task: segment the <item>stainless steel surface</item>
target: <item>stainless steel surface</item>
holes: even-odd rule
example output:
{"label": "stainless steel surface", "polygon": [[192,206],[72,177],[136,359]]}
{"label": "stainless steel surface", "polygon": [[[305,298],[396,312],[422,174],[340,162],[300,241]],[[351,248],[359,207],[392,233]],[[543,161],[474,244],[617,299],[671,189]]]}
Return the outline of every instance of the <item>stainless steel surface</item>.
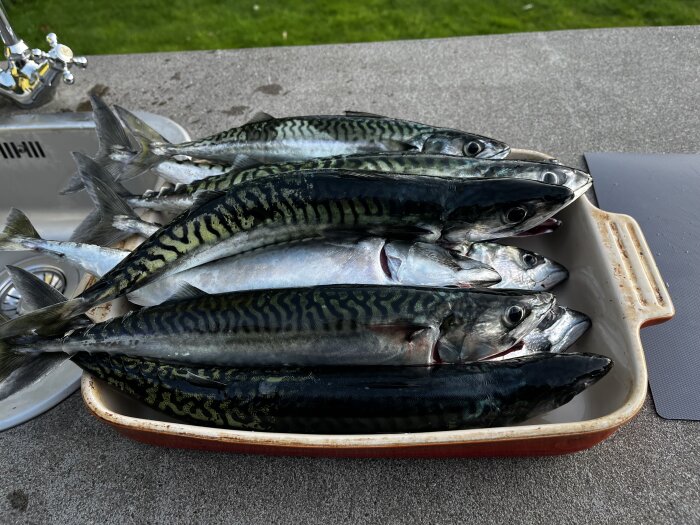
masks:
{"label": "stainless steel surface", "polygon": [[[21,115],[0,119],[0,221],[7,216],[12,206],[24,211],[42,237],[58,240],[68,239],[75,227],[92,209],[92,204],[84,192],[61,197],[58,192],[76,169],[70,152],[79,151],[91,155],[97,151],[97,139],[91,113],[63,113],[43,115]],[[81,370],[70,362],[65,362],[40,382],[0,402],[0,430],[10,428],[46,411],[67,397],[78,387]],[[5,266],[9,264],[21,267],[46,278],[69,297],[74,293],[83,277],[82,273],[65,260],[58,260],[31,252],[0,252],[0,309],[3,314],[13,316],[12,310],[21,305],[21,297],[10,281]],[[137,115],[169,140],[179,142],[190,139],[188,133],[172,120],[140,111]],[[155,176],[147,175],[129,183],[130,190],[141,191],[154,187],[156,180]]]}
{"label": "stainless steel surface", "polygon": [[56,78],[60,73],[64,82],[71,85],[74,81],[74,76],[70,70],[73,65],[83,68],[87,67],[87,58],[75,56],[72,49],[60,43],[55,33],[49,33],[46,38],[50,48],[48,52],[37,49],[30,49],[15,33],[11,26],[4,8],[0,1],[0,37],[5,46],[5,55],[7,59],[7,68],[0,72],[0,94],[10,99],[17,105],[24,108],[29,108],[39,106],[51,100],[57,86]]}

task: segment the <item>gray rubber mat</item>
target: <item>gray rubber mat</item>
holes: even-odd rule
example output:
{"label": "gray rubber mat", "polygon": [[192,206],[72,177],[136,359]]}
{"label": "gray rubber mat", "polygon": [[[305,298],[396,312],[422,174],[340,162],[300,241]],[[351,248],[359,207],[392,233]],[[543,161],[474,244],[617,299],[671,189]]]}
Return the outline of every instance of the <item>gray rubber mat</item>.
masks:
{"label": "gray rubber mat", "polygon": [[601,209],[629,214],[638,221],[653,252],[658,266],[670,292],[677,315],[669,322],[643,329],[641,335],[646,356],[652,394],[656,410],[660,416],[670,419],[700,420],[700,323],[697,318],[700,299],[700,155],[603,153],[585,153],[585,158],[594,181],[595,192]]}

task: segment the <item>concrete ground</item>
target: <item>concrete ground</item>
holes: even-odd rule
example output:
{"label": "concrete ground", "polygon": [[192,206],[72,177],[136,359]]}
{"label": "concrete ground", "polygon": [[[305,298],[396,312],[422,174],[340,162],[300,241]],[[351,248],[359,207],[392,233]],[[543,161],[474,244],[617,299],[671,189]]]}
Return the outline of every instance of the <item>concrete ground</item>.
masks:
{"label": "concrete ground", "polygon": [[[638,417],[611,438],[589,451],[561,457],[457,460],[360,460],[263,457],[163,449],[130,442],[90,416],[77,394],[36,420],[0,435],[0,523],[157,523],[227,522],[364,523],[532,522],[577,523],[700,523],[700,423],[659,419],[649,400]],[[105,91],[106,102],[163,114],[183,124],[195,137],[240,124],[259,109],[278,116],[358,109],[484,133],[516,146],[552,153],[567,164],[581,165],[583,151],[622,151],[696,153],[700,150],[700,68],[700,27],[574,31],[355,45],[93,57],[87,71],[78,71],[74,87],[61,87],[58,98],[39,112],[62,111],[85,107],[87,90]],[[1,115],[16,111],[8,106],[1,106]]]}

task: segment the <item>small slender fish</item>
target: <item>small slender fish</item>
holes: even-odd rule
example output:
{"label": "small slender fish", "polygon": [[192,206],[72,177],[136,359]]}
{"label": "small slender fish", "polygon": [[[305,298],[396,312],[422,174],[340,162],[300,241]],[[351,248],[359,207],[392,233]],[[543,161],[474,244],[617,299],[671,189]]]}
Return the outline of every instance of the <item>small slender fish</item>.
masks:
{"label": "small slender fish", "polygon": [[95,276],[102,276],[115,266],[130,253],[129,251],[102,247],[96,245],[66,241],[44,240],[38,233],[24,213],[17,209],[12,208],[6,222],[6,226],[0,234],[0,250],[7,251],[34,251],[61,259],[69,261],[83,270]]}
{"label": "small slender fish", "polygon": [[152,140],[157,133],[124,109],[116,107],[117,112],[126,123],[134,142],[139,144],[138,152],[126,161],[123,178],[131,178],[167,158],[182,156],[230,164],[237,169],[260,164],[303,160],[312,158],[363,153],[397,151],[411,151],[483,158],[503,158],[510,152],[510,147],[499,141],[471,133],[447,128],[436,127],[409,121],[360,112],[348,112],[344,115],[331,115],[276,118],[264,113],[258,113],[247,124],[204,138],[179,144],[172,144],[163,140]]}
{"label": "small slender fish", "polygon": [[490,357],[489,360],[500,360],[513,358],[545,352],[558,353],[563,352],[573,345],[591,326],[591,321],[588,316],[580,312],[560,306],[554,306],[545,316],[538,326],[524,337],[515,347],[502,354]]}
{"label": "small slender fish", "polygon": [[73,359],[79,366],[135,399],[145,403],[160,412],[187,423],[222,428],[261,431],[330,434],[346,434],[443,431],[470,428],[506,426],[521,422],[559,407],[606,375],[613,365],[607,357],[591,354],[543,354],[504,361],[424,367],[391,367],[241,368],[217,368],[174,366],[144,359],[79,353]]}
{"label": "small slender fish", "polygon": [[[38,353],[65,353],[71,355],[81,351],[121,354],[196,365],[237,366],[423,365],[475,361],[507,350],[538,325],[554,304],[554,297],[548,293],[398,286],[333,285],[316,287],[261,290],[204,296],[172,301],[138,310],[102,323],[85,325],[84,317],[64,335],[48,337],[33,335],[4,340],[0,349],[0,363],[20,355],[32,356]],[[49,286],[31,273],[15,268],[9,268],[15,284],[23,295],[39,295]]]}
{"label": "small slender fish", "polygon": [[[550,217],[572,200],[574,194],[567,188],[528,180],[506,179],[468,179],[345,172],[301,172],[295,175],[273,176],[240,184],[225,194],[181,215],[150,237],[125,259],[79,296],[64,303],[35,311],[0,325],[0,338],[12,337],[40,327],[45,331],[57,330],[69,319],[97,305],[133,291],[157,279],[218,259],[266,246],[303,239],[353,234],[366,234],[449,245],[508,236],[528,229]],[[87,157],[75,153],[86,186],[100,186],[100,181],[89,173],[100,168]]]}

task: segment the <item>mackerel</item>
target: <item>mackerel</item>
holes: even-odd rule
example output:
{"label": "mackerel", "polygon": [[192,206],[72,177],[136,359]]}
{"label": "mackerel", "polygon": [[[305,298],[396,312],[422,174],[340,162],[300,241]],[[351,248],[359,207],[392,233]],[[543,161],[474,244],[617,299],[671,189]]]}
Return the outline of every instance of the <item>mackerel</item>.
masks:
{"label": "mackerel", "polygon": [[123,178],[131,178],[168,158],[181,156],[227,163],[238,169],[260,164],[302,160],[319,157],[395,151],[411,151],[483,158],[502,158],[508,155],[510,148],[502,142],[475,134],[448,128],[436,127],[414,122],[359,112],[348,112],[344,115],[330,115],[277,118],[259,112],[249,123],[197,140],[176,144],[154,139],[154,131],[123,108],[116,107],[117,111],[126,122],[134,140],[139,146],[138,152],[126,161]]}
{"label": "mackerel", "polygon": [[191,286],[210,294],[236,291],[341,284],[380,285],[448,286],[467,287],[490,286],[500,281],[498,273],[488,266],[435,245],[417,242],[394,241],[373,237],[360,239],[328,240],[309,240],[273,246],[217,260],[155,281],[128,294],[128,299],[135,304],[146,306],[159,304],[176,294],[178,290]]}
{"label": "mackerel", "polygon": [[[155,233],[94,285],[75,298],[64,303],[30,313],[0,325],[0,338],[17,335],[38,327],[46,331],[55,330],[72,317],[97,305],[133,291],[159,278],[218,259],[266,246],[302,239],[345,235],[349,232],[385,236],[389,238],[442,243],[448,245],[512,235],[530,228],[551,216],[572,200],[574,194],[567,188],[528,180],[506,179],[469,179],[346,172],[335,170],[273,176],[240,184],[225,194],[181,215]],[[89,173],[100,168],[87,157],[76,154],[86,184],[100,185],[99,179],[90,178]]]}
{"label": "mackerel", "polygon": [[191,424],[230,429],[277,432],[344,434],[445,431],[469,428],[506,426],[521,422],[559,407],[606,375],[613,365],[608,357],[592,354],[544,354],[505,361],[431,367],[348,367],[261,369],[174,366],[144,359],[79,353],[73,359],[76,364],[136,400],[144,403],[163,414]]}
{"label": "mackerel", "polygon": [[[448,155],[405,153],[386,153],[382,154],[342,156],[314,159],[306,161],[263,165],[242,170],[234,170],[215,176],[195,180],[187,184],[179,184],[173,188],[164,188],[159,191],[148,191],[141,196],[129,195],[125,199],[133,208],[147,208],[162,211],[181,211],[192,206],[198,193],[227,191],[233,186],[249,180],[284,173],[293,173],[305,170],[338,169],[432,176],[441,176],[471,178],[514,178],[532,180],[564,186],[572,190],[576,199],[591,187],[592,181],[590,175],[579,170],[549,163],[514,160],[497,160],[457,157]],[[116,186],[117,193],[121,193]]]}
{"label": "mackerel", "polygon": [[[425,365],[473,361],[506,351],[538,325],[554,304],[554,297],[547,293],[400,286],[334,285],[317,287],[262,290],[203,296],[167,302],[82,328],[77,325],[63,335],[48,337],[31,335],[3,341],[3,357],[61,352],[71,355],[81,351],[128,355],[196,365],[231,366]],[[13,269],[13,281],[22,293],[38,295],[48,286],[30,273]]]}

